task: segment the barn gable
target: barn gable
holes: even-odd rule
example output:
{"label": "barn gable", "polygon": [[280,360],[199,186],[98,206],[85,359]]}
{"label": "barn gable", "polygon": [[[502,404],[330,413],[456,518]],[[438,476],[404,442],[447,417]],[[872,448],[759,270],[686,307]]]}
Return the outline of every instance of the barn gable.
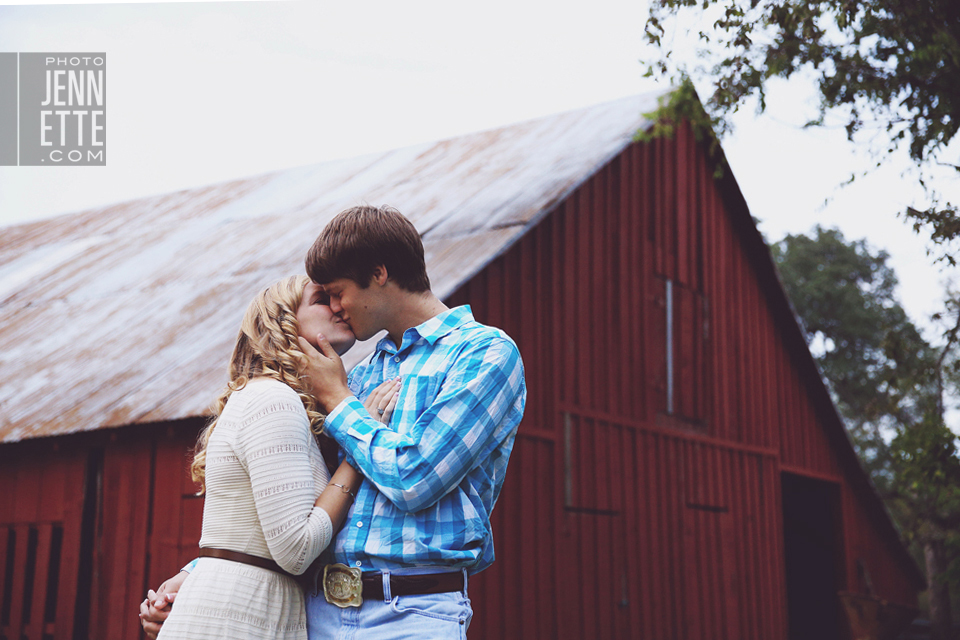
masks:
{"label": "barn gable", "polygon": [[[786,638],[790,608],[806,606],[828,619],[837,591],[873,592],[909,608],[925,584],[859,464],[795,320],[762,237],[754,225],[731,172],[715,182],[712,165],[686,128],[674,139],[631,145],[580,187],[514,247],[450,297],[452,303],[470,302],[478,316],[503,328],[518,340],[527,365],[529,399],[511,484],[495,514],[495,531],[528,573],[547,575],[560,585],[565,564],[596,592],[588,599],[575,589],[528,595],[509,566],[497,563],[484,578],[481,602],[489,598],[511,611],[505,618],[498,609],[480,622],[493,638],[507,633],[514,619],[526,620],[523,597],[537,598],[535,611],[558,599],[553,625],[542,637],[572,629],[572,638],[599,629],[598,637]],[[810,530],[831,549],[835,585],[820,601],[796,603],[783,589],[791,578],[790,557],[803,559],[803,541],[785,540],[786,522]],[[835,607],[833,622],[841,626],[843,613]],[[807,504],[818,499],[820,512]]]}
{"label": "barn gable", "polygon": [[[675,139],[639,144],[631,140],[657,96],[642,96],[446,141],[171,194],[6,229],[0,248],[0,441],[0,487],[56,496],[73,510],[39,515],[0,501],[0,560],[16,558],[15,577],[0,584],[0,603],[29,571],[23,543],[34,539],[32,559],[63,555],[62,594],[86,568],[96,574],[89,618],[49,621],[58,638],[75,623],[112,639],[135,632],[134,621],[120,621],[93,602],[133,602],[196,551],[201,503],[186,478],[186,450],[219,386],[242,310],[260,286],[302,268],[302,256],[325,222],[342,208],[361,201],[392,204],[411,217],[423,235],[434,289],[451,304],[470,303],[479,320],[502,327],[517,340],[526,364],[529,400],[504,492],[493,518],[499,561],[471,584],[478,613],[470,637],[784,637],[803,602],[790,594],[800,542],[790,539],[791,518],[818,522],[830,550],[831,598],[840,590],[864,592],[866,573],[879,596],[913,606],[922,580],[858,462],[804,342],[764,244],[730,171],[714,181],[712,165],[684,127]],[[58,474],[48,481],[42,457],[53,448]],[[98,517],[99,540],[73,530]],[[48,594],[41,579],[32,583],[37,604]],[[181,472],[173,490],[156,491],[169,483],[173,468]],[[369,342],[350,353],[354,362],[372,346]],[[76,501],[99,505],[86,517]]]}

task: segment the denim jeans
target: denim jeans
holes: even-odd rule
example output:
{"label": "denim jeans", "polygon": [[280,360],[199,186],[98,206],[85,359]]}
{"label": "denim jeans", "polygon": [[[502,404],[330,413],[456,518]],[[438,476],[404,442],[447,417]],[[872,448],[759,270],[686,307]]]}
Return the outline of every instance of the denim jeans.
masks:
{"label": "denim jeans", "polygon": [[309,640],[382,640],[414,638],[428,640],[465,639],[473,613],[466,589],[462,591],[434,594],[395,596],[385,593],[383,600],[365,599],[361,607],[340,608],[327,602],[322,591],[307,598],[306,607]]}

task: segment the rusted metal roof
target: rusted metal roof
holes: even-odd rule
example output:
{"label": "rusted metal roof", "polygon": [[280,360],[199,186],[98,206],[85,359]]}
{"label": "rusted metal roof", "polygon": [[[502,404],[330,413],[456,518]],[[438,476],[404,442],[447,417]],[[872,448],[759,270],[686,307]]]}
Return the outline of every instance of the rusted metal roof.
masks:
{"label": "rusted metal roof", "polygon": [[[436,293],[444,298],[502,253],[573,190],[628,145],[660,94],[647,94],[462,137],[157,196],[3,229],[0,241],[0,443],[131,424],[173,420],[204,415],[224,382],[226,365],[244,309],[259,289],[282,276],[302,272],[305,252],[327,221],[342,209],[363,202],[394,205],[412,220],[424,237],[428,269]],[[373,348],[373,341],[355,346],[345,360],[352,365]]]}

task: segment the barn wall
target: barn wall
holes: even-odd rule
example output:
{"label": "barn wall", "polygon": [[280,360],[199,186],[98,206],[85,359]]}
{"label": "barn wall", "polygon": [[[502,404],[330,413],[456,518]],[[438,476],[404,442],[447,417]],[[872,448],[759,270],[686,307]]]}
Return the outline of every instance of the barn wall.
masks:
{"label": "barn wall", "polygon": [[[517,340],[526,366],[529,401],[504,491],[493,517],[498,563],[475,579],[471,594],[478,610],[471,637],[596,637],[759,638],[785,637],[787,624],[780,473],[786,471],[836,483],[841,506],[838,589],[865,591],[858,582],[857,558],[868,565],[877,594],[894,602],[916,604],[916,584],[895,545],[847,479],[855,471],[841,464],[781,330],[703,154],[685,130],[675,140],[633,145],[577,190],[515,246],[447,300],[451,304],[471,303],[477,319],[503,328]],[[667,365],[667,304],[673,315],[672,372]]]}
{"label": "barn wall", "polygon": [[156,586],[196,554],[202,507],[187,473],[188,454],[200,424],[197,420],[173,425],[148,425],[5,445],[0,453],[0,637],[36,640],[87,638],[114,640],[139,637],[140,627],[136,613],[148,586]]}
{"label": "barn wall", "polygon": [[[874,591],[889,601],[917,606],[917,587],[913,580],[905,578],[891,539],[876,535],[878,527],[874,516],[866,511],[850,487],[845,484],[842,496],[846,519],[845,525],[849,530],[847,537],[848,550],[846,554],[847,589],[851,592],[866,593],[868,589],[867,577]],[[859,561],[867,573],[866,578],[857,567]]]}
{"label": "barn wall", "polygon": [[0,584],[0,637],[37,640],[48,637],[71,638],[74,627],[77,576],[81,569],[81,527],[87,460],[82,452],[55,445],[7,448],[0,454]]}
{"label": "barn wall", "polygon": [[94,615],[91,625],[91,638],[117,639],[137,637],[141,630],[135,614],[147,588],[155,588],[196,556],[202,517],[202,499],[195,495],[196,489],[189,477],[190,450],[201,425],[200,421],[186,421],[173,425],[140,425],[114,434],[103,453],[97,544],[94,554]]}

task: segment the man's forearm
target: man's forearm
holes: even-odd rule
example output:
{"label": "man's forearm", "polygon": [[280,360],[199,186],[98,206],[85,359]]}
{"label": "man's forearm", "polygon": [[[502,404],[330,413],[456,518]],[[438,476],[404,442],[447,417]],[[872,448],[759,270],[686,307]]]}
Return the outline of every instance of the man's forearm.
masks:
{"label": "man's forearm", "polygon": [[397,507],[405,511],[416,511],[433,504],[460,482],[479,461],[492,453],[511,433],[516,425],[505,422],[505,418],[522,399],[522,364],[514,347],[504,344],[486,348],[474,359],[483,362],[481,366],[452,371],[432,402],[412,424],[389,427],[374,420],[358,400],[349,396],[329,413],[326,421],[327,431],[341,446],[360,471]]}

